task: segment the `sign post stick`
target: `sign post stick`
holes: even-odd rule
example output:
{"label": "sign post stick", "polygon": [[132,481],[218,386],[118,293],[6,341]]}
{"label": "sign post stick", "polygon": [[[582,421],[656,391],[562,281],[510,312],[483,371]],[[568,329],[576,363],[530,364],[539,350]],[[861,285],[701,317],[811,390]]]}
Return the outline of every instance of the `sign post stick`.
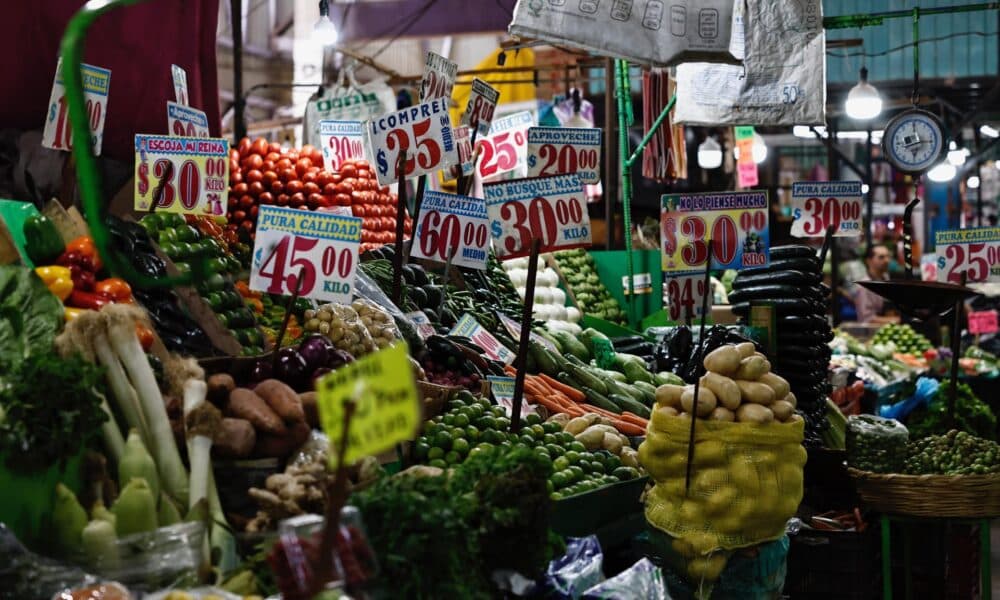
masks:
{"label": "sign post stick", "polygon": [[[835,253],[835,240],[834,233],[835,227],[831,225],[827,227],[825,238],[820,252],[819,261],[822,269],[828,253]],[[837,299],[838,295],[837,290],[837,276],[833,269],[831,269],[831,311],[835,316],[838,312]]]}
{"label": "sign post stick", "polygon": [[[414,199],[414,203],[412,213],[412,221],[415,228],[418,221],[426,187],[427,175],[425,174],[418,177],[417,187]],[[406,262],[408,263],[410,258],[410,254],[412,251],[412,243],[406,254]],[[397,229],[399,229],[399,224],[404,221],[398,221],[397,225]],[[403,213],[398,213],[401,218]]]}
{"label": "sign post stick", "polygon": [[322,533],[320,554],[320,577],[317,584],[325,583],[333,580],[334,573],[330,572],[334,563],[330,560],[322,560],[334,555],[336,540],[339,533],[339,518],[348,496],[348,467],[345,463],[345,458],[349,437],[349,426],[356,407],[356,401],[349,401],[344,404],[343,435],[337,450],[337,467],[334,477],[328,481],[326,488],[326,508],[324,516],[324,528]]}
{"label": "sign post stick", "polygon": [[300,270],[296,280],[296,284],[292,294],[287,301],[285,305],[285,311],[280,329],[278,331],[272,359],[272,373],[277,370],[279,355],[279,351],[290,320],[295,302],[298,300],[302,285],[304,268]]}
{"label": "sign post stick", "polygon": [[408,151],[404,148],[400,153],[397,166],[398,180],[397,196],[398,194],[396,233],[393,261],[392,300],[398,308],[402,299],[403,240],[405,215],[405,208],[407,204],[406,191],[405,165]]}
{"label": "sign post stick", "polygon": [[530,338],[534,295],[541,239],[535,238],[532,242],[529,258],[527,281],[526,280],[524,307],[522,315],[520,336],[516,361],[516,371],[511,421],[511,430],[516,433],[520,428],[521,408],[526,372],[526,362]]}
{"label": "sign post stick", "polygon": [[[957,402],[959,361],[961,348],[961,317],[964,304],[964,300],[959,299],[955,301],[954,309],[954,313],[951,325],[950,338],[950,343],[952,355],[950,370],[950,386],[948,398],[948,416],[949,428],[955,427],[955,411]],[[962,272],[962,286],[965,286],[968,273]]]}
{"label": "sign post stick", "polygon": [[[694,383],[694,398],[692,406],[691,423],[689,435],[686,466],[685,489],[686,493],[690,491],[690,486],[694,454],[694,441],[700,383],[700,378]],[[705,323],[708,310],[708,291],[702,299],[702,314],[700,320],[699,333],[698,362],[702,361],[705,347]],[[709,287],[712,257],[713,251],[713,240],[707,239],[707,254],[704,278],[706,291]]]}

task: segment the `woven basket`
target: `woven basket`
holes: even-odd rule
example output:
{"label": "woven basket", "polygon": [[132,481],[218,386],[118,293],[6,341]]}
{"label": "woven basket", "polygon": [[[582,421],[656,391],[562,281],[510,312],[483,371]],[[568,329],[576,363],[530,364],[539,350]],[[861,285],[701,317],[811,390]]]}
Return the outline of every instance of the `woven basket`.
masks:
{"label": "woven basket", "polygon": [[848,472],[854,480],[859,496],[866,505],[878,511],[893,514],[924,517],[941,517],[974,518],[1000,516],[1000,474],[978,475],[922,475],[882,474],[848,468]]}

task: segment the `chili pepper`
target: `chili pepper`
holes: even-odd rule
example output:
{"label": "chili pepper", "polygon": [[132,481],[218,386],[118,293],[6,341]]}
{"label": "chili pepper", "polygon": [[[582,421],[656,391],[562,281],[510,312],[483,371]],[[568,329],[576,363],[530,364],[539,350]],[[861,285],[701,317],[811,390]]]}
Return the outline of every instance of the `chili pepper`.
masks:
{"label": "chili pepper", "polygon": [[88,236],[81,236],[71,241],[66,247],[66,252],[77,252],[85,258],[89,258],[95,272],[101,269],[102,263],[98,254],[92,238]]}
{"label": "chili pepper", "polygon": [[95,310],[100,310],[103,306],[114,303],[109,297],[103,294],[84,291],[76,288],[70,295],[67,301],[67,305],[77,308],[81,308]]}
{"label": "chili pepper", "polygon": [[74,289],[74,285],[71,274],[70,268],[59,266],[36,267],[35,272],[49,290],[62,301],[66,299]]}
{"label": "chili pepper", "polygon": [[96,277],[93,272],[84,269],[76,265],[70,268],[72,275],[72,280],[74,288],[83,291],[90,292],[94,290],[96,282]]}
{"label": "chili pepper", "polygon": [[148,352],[154,343],[155,335],[152,329],[140,322],[136,322],[136,334],[144,351]]}
{"label": "chili pepper", "polygon": [[118,278],[108,278],[96,283],[94,287],[94,291],[107,295],[116,303],[133,303],[132,290],[128,283],[122,279]]}
{"label": "chili pepper", "polygon": [[51,264],[64,250],[64,243],[61,236],[52,221],[47,216],[36,214],[27,218],[22,227],[22,231],[25,240],[24,249],[29,259],[36,265],[42,265]]}

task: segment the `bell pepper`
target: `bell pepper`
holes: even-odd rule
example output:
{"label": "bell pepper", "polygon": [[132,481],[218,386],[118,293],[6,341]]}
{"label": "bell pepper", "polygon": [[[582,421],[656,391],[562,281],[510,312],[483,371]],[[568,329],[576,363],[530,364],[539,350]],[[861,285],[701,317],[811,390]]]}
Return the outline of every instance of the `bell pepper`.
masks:
{"label": "bell pepper", "polygon": [[94,291],[108,296],[116,303],[133,303],[132,290],[128,283],[122,279],[118,278],[110,278],[97,282],[94,287]]}
{"label": "bell pepper", "polygon": [[62,301],[66,299],[74,289],[74,285],[69,268],[60,266],[45,266],[36,268],[35,272],[49,290]]}
{"label": "bell pepper", "polygon": [[66,247],[66,252],[76,252],[83,257],[89,259],[93,267],[94,272],[99,271],[102,266],[101,260],[96,250],[93,239],[88,236],[81,236],[71,241]]}
{"label": "bell pepper", "polygon": [[109,297],[103,294],[75,289],[68,298],[67,303],[71,307],[95,310],[100,310],[103,306],[114,303]]}
{"label": "bell pepper", "polygon": [[52,221],[47,216],[36,214],[27,218],[22,227],[22,231],[25,240],[24,249],[29,259],[36,265],[44,265],[53,263],[63,252],[65,245],[60,234]]}
{"label": "bell pepper", "polygon": [[144,351],[148,352],[154,343],[155,336],[153,331],[144,324],[140,322],[136,322],[136,334]]}
{"label": "bell pepper", "polygon": [[66,306],[68,307],[64,307],[64,319],[66,322],[70,322],[86,312],[87,312],[91,309],[76,308]]}

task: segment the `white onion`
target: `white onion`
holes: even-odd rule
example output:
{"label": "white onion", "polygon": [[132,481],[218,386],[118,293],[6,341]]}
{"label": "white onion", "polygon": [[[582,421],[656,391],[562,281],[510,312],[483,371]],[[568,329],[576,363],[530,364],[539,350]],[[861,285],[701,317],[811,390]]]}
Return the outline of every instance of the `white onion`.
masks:
{"label": "white onion", "polygon": [[552,288],[552,303],[561,306],[565,305],[566,299],[566,293],[562,289],[556,288]]}
{"label": "white onion", "polygon": [[551,319],[565,321],[567,317],[567,313],[566,308],[560,304],[553,303],[551,306],[552,310],[552,314]]}
{"label": "white onion", "polygon": [[566,320],[571,323],[578,323],[582,317],[581,312],[575,307],[566,307],[567,316]]}
{"label": "white onion", "polygon": [[546,287],[536,287],[534,291],[534,301],[544,304],[550,304],[552,301],[552,296],[551,289]]}
{"label": "white onion", "polygon": [[522,300],[525,298],[526,294],[526,288],[522,286],[517,286],[516,290]]}

